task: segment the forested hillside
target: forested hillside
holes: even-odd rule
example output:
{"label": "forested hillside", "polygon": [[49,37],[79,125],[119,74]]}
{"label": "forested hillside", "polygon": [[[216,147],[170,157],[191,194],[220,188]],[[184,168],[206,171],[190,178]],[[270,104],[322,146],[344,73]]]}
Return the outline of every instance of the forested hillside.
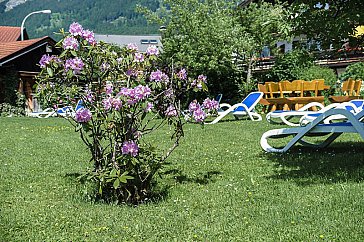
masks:
{"label": "forested hillside", "polygon": [[29,17],[26,21],[25,26],[30,37],[31,38],[47,35],[57,39],[53,33],[58,31],[61,27],[67,29],[70,23],[77,21],[85,27],[99,34],[154,34],[158,33],[158,25],[148,25],[144,17],[140,14],[135,12],[136,3],[145,6],[151,9],[157,9],[159,6],[159,0],[66,0],[30,0],[25,3],[20,5],[9,11],[5,11],[5,5],[6,1],[0,3],[0,25],[16,26],[20,26],[22,21],[27,14],[31,12],[46,9],[51,9],[53,14],[39,14]]}

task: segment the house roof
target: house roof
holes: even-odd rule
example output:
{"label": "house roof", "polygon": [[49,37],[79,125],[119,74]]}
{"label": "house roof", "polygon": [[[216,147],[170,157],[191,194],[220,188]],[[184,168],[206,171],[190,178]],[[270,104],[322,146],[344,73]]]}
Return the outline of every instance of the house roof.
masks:
{"label": "house roof", "polygon": [[46,37],[28,40],[20,41],[4,42],[0,42],[0,66],[9,61],[19,57],[39,47],[48,43],[56,44],[55,43],[51,38],[47,36]]}
{"label": "house roof", "polygon": [[15,41],[20,40],[21,34],[21,28],[19,27],[4,26],[0,26],[0,43],[5,42],[11,42]]}
{"label": "house roof", "polygon": [[145,52],[149,45],[155,45],[161,47],[162,47],[161,40],[161,36],[159,35],[107,35],[95,34],[95,39],[98,41],[103,41],[107,43],[110,43],[122,46],[128,45],[129,43],[133,43],[137,45],[140,52]]}

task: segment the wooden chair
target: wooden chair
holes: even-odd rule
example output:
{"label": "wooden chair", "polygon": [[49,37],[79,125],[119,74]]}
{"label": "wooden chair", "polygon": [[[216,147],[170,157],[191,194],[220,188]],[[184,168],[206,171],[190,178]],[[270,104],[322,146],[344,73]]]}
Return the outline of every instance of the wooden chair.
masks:
{"label": "wooden chair", "polygon": [[263,84],[258,84],[258,91],[263,92],[263,96],[260,100],[259,103],[263,105],[264,105],[263,110],[261,111],[265,112],[268,111],[272,108],[272,104],[267,100],[269,97],[269,93],[265,85]]}
{"label": "wooden chair", "polygon": [[342,86],[342,90],[345,96],[351,96],[353,92],[354,88],[355,82],[353,79],[349,78],[349,79],[343,82]]}
{"label": "wooden chair", "polygon": [[342,85],[342,89],[343,95],[341,96],[333,96],[329,97],[330,101],[333,102],[337,103],[338,102],[347,102],[351,100],[358,99],[362,99],[364,98],[360,96],[360,92],[362,81],[363,80],[354,80],[350,78],[348,80],[344,81]]}
{"label": "wooden chair", "polygon": [[352,95],[355,96],[360,96],[361,84],[362,86],[362,80],[358,79],[360,80],[357,80],[355,81]]}
{"label": "wooden chair", "polygon": [[271,111],[275,111],[277,109],[289,110],[290,109],[290,105],[288,99],[284,97],[283,92],[282,83],[278,82],[267,82],[266,85],[266,87],[269,93],[269,97],[268,101],[273,105]]}

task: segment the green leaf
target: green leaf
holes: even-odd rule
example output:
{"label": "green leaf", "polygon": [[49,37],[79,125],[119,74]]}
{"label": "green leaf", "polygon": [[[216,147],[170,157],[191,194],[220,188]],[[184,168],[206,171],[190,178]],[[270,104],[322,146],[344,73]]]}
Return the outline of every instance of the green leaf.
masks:
{"label": "green leaf", "polygon": [[77,52],[75,50],[71,50],[71,54],[76,57],[77,57]]}
{"label": "green leaf", "polygon": [[47,68],[47,72],[50,77],[53,77],[53,72],[52,68],[48,67]]}
{"label": "green leaf", "polygon": [[115,179],[114,183],[113,184],[114,189],[117,189],[120,185],[120,180],[122,182],[120,179],[119,177],[119,179]]}
{"label": "green leaf", "polygon": [[117,173],[117,170],[116,169],[112,169],[112,172],[111,170],[110,175],[111,177],[115,177]]}
{"label": "green leaf", "polygon": [[99,194],[102,194],[102,186],[100,184],[99,189]]}

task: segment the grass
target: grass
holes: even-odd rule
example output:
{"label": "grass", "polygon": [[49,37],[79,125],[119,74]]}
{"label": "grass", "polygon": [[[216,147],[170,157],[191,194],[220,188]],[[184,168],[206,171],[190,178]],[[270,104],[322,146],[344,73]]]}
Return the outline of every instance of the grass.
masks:
{"label": "grass", "polygon": [[[287,154],[267,154],[260,149],[259,140],[263,132],[274,127],[266,122],[238,121],[224,122],[202,128],[196,125],[186,125],[184,141],[170,158],[161,175],[163,179],[157,178],[160,199],[136,207],[95,202],[91,199],[88,188],[78,182],[75,177],[89,167],[87,151],[70,125],[62,119],[0,118],[0,241],[362,241],[364,237],[364,204],[363,199],[364,183],[364,145],[358,135],[344,135],[328,148],[321,151],[297,147]],[[156,136],[150,138],[160,143],[165,142]],[[167,128],[161,132],[170,132]]]}

